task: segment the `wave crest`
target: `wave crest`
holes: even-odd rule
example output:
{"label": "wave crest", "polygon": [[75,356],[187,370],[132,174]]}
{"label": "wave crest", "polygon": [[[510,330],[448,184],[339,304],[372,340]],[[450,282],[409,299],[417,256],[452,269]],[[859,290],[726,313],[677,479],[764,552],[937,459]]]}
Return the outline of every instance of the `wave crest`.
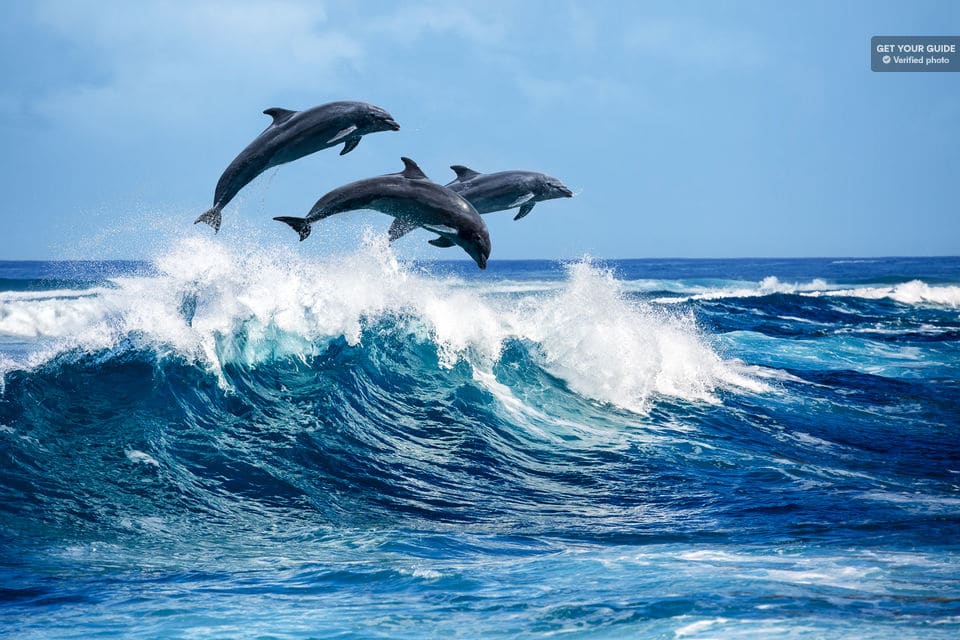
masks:
{"label": "wave crest", "polygon": [[210,239],[193,238],[182,240],[153,262],[157,276],[114,278],[113,287],[43,299],[0,301],[0,334],[53,339],[43,350],[33,354],[31,365],[67,352],[109,350],[130,342],[163,355],[176,355],[201,364],[223,380],[223,368],[227,363],[251,366],[273,358],[315,356],[338,338],[353,347],[362,346],[365,329],[389,317],[391,326],[418,341],[434,344],[442,368],[465,361],[478,370],[491,371],[508,339],[529,345],[541,366],[583,396],[636,411],[645,411],[654,395],[713,402],[717,386],[730,385],[760,390],[758,383],[738,373],[738,364],[724,360],[710,347],[691,316],[664,312],[627,296],[613,274],[586,259],[567,266],[568,278],[558,291],[517,297],[491,294],[399,263],[384,238],[369,233],[361,249],[354,254],[328,259],[304,257],[283,246],[236,250]]}
{"label": "wave crest", "polygon": [[733,298],[753,298],[781,294],[815,297],[828,296],[858,298],[871,300],[888,299],[908,305],[936,305],[954,307],[960,306],[960,286],[950,285],[933,286],[919,279],[894,285],[851,287],[847,285],[832,284],[823,279],[817,278],[807,282],[785,283],[774,276],[769,276],[756,283],[744,283],[738,286],[690,292],[684,289],[677,292],[691,295],[656,298],[655,302],[667,304],[685,302],[693,300],[719,300]]}

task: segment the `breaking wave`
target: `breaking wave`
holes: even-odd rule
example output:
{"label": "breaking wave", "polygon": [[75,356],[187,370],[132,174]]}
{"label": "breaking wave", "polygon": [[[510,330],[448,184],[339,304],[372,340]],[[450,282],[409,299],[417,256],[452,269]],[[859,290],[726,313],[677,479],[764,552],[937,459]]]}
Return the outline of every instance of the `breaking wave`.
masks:
{"label": "breaking wave", "polygon": [[369,237],[359,253],[328,260],[294,256],[283,250],[234,251],[211,240],[185,239],[154,262],[156,275],[112,278],[109,287],[10,294],[0,298],[0,335],[43,340],[44,345],[18,364],[35,367],[54,358],[138,348],[196,363],[225,383],[223,368],[228,364],[253,366],[276,359],[318,356],[338,341],[362,350],[385,334],[434,348],[440,368],[450,368],[462,361],[478,371],[490,373],[508,345],[519,344],[541,370],[564,381],[571,390],[586,398],[641,412],[659,395],[694,401],[714,401],[717,387],[740,387],[758,391],[763,386],[742,373],[737,363],[720,358],[689,314],[668,313],[629,298],[611,272],[587,260],[567,265],[567,277],[557,290],[520,299],[500,297],[398,261],[384,240]]}
{"label": "breaking wave", "polygon": [[832,284],[822,279],[796,283],[783,282],[774,276],[769,276],[756,283],[745,283],[732,287],[710,288],[704,287],[697,291],[676,291],[687,295],[656,298],[656,302],[673,303],[694,300],[717,300],[729,298],[740,298],[761,297],[777,294],[793,294],[812,297],[828,296],[869,299],[869,300],[888,299],[908,305],[940,305],[952,307],[960,306],[960,286],[950,285],[936,286],[917,280],[885,286],[852,287],[848,285]]}

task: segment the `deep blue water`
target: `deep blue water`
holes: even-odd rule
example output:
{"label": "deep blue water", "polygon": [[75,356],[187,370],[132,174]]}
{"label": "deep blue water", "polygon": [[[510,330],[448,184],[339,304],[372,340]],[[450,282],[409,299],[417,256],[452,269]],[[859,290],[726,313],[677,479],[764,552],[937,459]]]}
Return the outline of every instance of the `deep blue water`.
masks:
{"label": "deep blue water", "polygon": [[183,241],[151,263],[0,263],[0,636],[22,638],[117,638],[516,637],[574,633],[575,637],[839,637],[954,638],[960,629],[960,258],[493,262],[485,273],[466,263],[401,263],[376,242],[353,255],[324,260],[229,249],[212,241]]}

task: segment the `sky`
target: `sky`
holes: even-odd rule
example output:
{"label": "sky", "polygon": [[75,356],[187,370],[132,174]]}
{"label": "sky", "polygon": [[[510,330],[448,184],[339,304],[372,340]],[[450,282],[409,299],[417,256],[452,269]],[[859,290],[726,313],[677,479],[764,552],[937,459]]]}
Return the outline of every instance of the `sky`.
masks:
{"label": "sky", "polygon": [[[301,109],[336,100],[365,100],[389,110],[402,130],[372,134],[346,157],[331,148],[262,174],[225,209],[220,238],[282,244],[308,255],[347,250],[369,229],[386,230],[391,219],[376,213],[348,213],[325,221],[302,246],[275,215],[305,215],[316,199],[344,182],[400,170],[400,156],[412,156],[430,177],[443,185],[454,177],[448,165],[462,164],[483,172],[525,168],[557,176],[577,193],[576,198],[538,203],[531,215],[515,223],[511,212],[487,214],[495,259],[602,257],[609,258],[960,255],[960,73],[875,73],[870,70],[871,35],[960,35],[960,2],[631,2],[558,0],[513,2],[232,1],[39,1],[6,3],[0,33],[0,259],[149,258],[172,239],[213,231],[192,221],[212,204],[214,185],[228,162],[270,123],[265,107]],[[397,243],[401,257],[451,258],[450,252],[429,247],[423,231]]]}

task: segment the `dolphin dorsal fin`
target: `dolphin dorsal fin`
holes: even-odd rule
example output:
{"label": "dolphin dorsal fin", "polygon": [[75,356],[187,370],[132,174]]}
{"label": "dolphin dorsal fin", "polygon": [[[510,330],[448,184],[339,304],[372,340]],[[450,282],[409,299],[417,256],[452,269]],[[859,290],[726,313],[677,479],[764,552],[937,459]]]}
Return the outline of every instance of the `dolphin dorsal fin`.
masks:
{"label": "dolphin dorsal fin", "polygon": [[427,180],[428,178],[414,160],[403,156],[401,159],[405,166],[405,168],[401,174],[404,178],[411,179],[420,179]]}
{"label": "dolphin dorsal fin", "polygon": [[298,112],[282,108],[275,107],[273,108],[264,109],[263,113],[272,117],[273,119],[273,124],[278,124],[285,121]]}
{"label": "dolphin dorsal fin", "polygon": [[480,175],[481,173],[462,165],[452,165],[450,168],[457,174],[457,181],[464,182]]}

